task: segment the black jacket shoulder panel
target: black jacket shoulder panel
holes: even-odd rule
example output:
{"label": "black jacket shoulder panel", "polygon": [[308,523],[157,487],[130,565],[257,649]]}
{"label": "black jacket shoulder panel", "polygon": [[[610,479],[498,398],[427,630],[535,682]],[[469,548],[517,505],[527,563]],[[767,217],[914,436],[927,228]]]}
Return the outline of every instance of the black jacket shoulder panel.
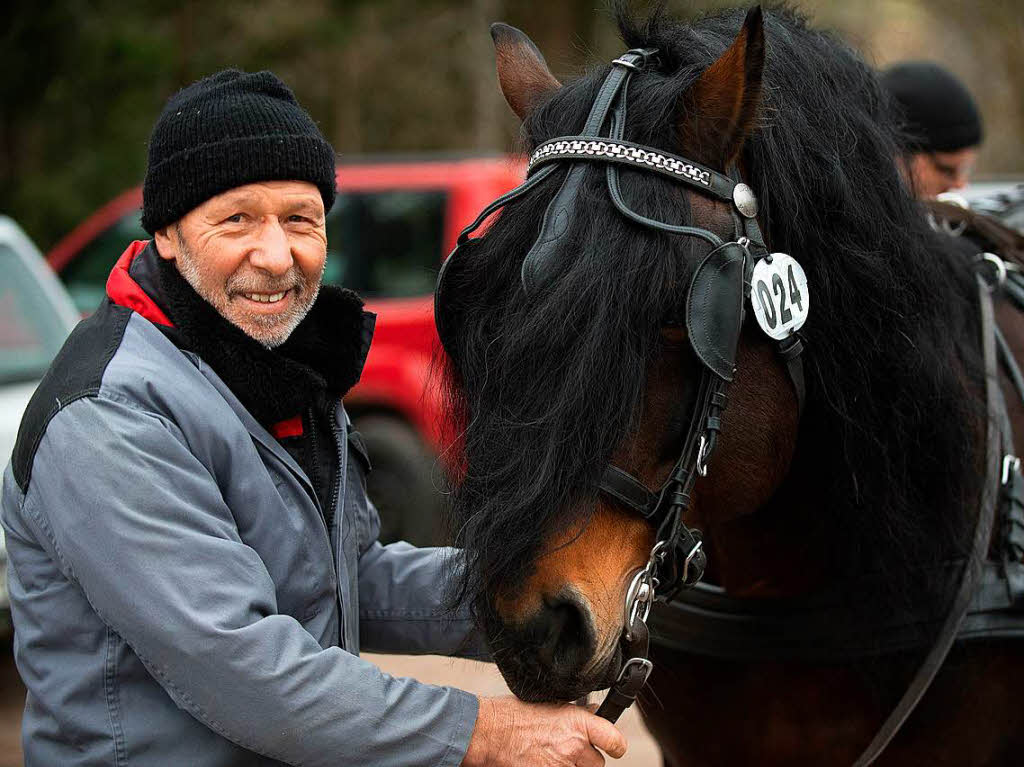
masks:
{"label": "black jacket shoulder panel", "polygon": [[119,347],[132,312],[129,308],[116,305],[106,298],[94,314],[80,322],[71,333],[40,382],[23,414],[12,456],[13,475],[22,492],[27,493],[36,451],[50,421],[64,406],[82,397],[93,396],[98,392],[105,370]]}

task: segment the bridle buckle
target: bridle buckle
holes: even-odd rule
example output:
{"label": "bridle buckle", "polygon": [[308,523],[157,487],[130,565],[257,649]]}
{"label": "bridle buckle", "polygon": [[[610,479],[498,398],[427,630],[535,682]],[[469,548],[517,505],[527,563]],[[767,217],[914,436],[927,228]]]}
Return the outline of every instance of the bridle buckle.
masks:
{"label": "bridle buckle", "polygon": [[[622,66],[637,72],[647,69],[649,65],[657,60],[658,48],[638,48],[636,49],[631,49],[616,59],[612,61],[612,64]],[[641,60],[639,62],[635,61],[637,57]]]}
{"label": "bridle buckle", "polygon": [[638,689],[645,684],[653,668],[653,664],[649,659],[634,657],[627,660],[620,671],[615,683],[617,685],[622,683],[630,674],[632,667],[641,667],[640,673],[642,676],[638,677],[636,686]]}

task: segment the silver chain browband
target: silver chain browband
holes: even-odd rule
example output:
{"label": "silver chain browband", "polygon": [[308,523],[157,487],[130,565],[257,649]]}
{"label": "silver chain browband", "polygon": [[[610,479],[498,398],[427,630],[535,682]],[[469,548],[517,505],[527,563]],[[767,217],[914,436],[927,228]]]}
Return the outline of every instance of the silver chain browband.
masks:
{"label": "silver chain browband", "polygon": [[638,147],[631,144],[607,139],[597,140],[575,139],[556,139],[544,143],[532,153],[528,165],[527,174],[531,173],[537,166],[552,160],[598,158],[646,167],[709,187],[711,186],[711,172],[674,156]]}

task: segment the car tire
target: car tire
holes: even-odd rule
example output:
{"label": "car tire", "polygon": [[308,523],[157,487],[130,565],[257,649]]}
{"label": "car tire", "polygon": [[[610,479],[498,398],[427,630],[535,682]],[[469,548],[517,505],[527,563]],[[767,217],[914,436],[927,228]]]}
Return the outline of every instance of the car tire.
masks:
{"label": "car tire", "polygon": [[367,494],[377,507],[381,521],[380,541],[384,543],[402,540],[418,546],[441,545],[444,538],[441,514],[444,498],[440,486],[442,479],[434,454],[412,427],[398,417],[376,414],[354,417],[353,424],[365,441],[372,468],[367,478]]}

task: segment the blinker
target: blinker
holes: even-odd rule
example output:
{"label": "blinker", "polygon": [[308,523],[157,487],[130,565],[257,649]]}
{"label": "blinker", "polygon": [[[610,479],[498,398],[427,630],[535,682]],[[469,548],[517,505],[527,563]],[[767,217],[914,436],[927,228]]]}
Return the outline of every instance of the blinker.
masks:
{"label": "blinker", "polygon": [[459,292],[452,289],[453,275],[463,264],[468,251],[472,250],[475,244],[474,240],[468,238],[457,246],[441,266],[435,286],[434,297],[434,305],[435,325],[442,348],[452,357],[454,348],[451,342],[452,329],[459,324],[459,319],[450,315],[459,315]]}
{"label": "blinker", "polygon": [[734,376],[739,339],[743,321],[744,303],[744,280],[746,249],[737,242],[728,242],[713,250],[699,265],[692,279],[687,297],[686,312],[686,323],[691,346],[704,365],[719,378],[731,382]]}

